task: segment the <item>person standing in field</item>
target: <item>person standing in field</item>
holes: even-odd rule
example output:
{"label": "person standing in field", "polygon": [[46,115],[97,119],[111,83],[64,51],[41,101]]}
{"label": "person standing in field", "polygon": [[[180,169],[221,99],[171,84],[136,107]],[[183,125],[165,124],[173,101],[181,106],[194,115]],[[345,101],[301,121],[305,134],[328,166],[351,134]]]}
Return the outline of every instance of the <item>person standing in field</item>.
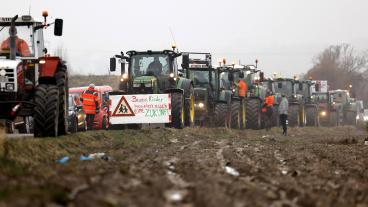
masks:
{"label": "person standing in field", "polygon": [[95,115],[99,113],[99,99],[97,91],[95,89],[95,85],[91,83],[89,86],[89,88],[82,93],[81,98],[83,109],[86,115],[87,126],[87,130],[92,130],[93,128],[94,121]]}
{"label": "person standing in field", "polygon": [[279,105],[279,116],[281,125],[283,129],[283,135],[286,136],[287,136],[287,127],[288,111],[288,101],[285,95],[283,93],[281,101]]}
{"label": "person standing in field", "polygon": [[267,89],[267,94],[265,98],[264,105],[263,103],[262,111],[265,118],[265,126],[267,131],[270,130],[271,126],[271,122],[273,113],[274,97],[270,91],[268,90]]}

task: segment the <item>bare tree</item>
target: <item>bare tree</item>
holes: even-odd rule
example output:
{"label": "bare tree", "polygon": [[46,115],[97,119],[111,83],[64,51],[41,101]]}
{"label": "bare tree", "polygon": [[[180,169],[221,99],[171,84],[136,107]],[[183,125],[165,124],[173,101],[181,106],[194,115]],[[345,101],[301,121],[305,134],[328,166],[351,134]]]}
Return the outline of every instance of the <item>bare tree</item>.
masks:
{"label": "bare tree", "polygon": [[[324,80],[328,80],[331,89],[351,89],[352,94],[358,98],[365,100],[366,104],[368,101],[368,93],[366,96],[365,92],[368,88],[367,82],[368,74],[368,60],[367,56],[368,52],[359,54],[351,45],[347,44],[341,44],[328,47],[314,59],[314,66],[307,72],[306,77],[311,77],[314,79]],[[352,88],[348,87],[352,85]]]}

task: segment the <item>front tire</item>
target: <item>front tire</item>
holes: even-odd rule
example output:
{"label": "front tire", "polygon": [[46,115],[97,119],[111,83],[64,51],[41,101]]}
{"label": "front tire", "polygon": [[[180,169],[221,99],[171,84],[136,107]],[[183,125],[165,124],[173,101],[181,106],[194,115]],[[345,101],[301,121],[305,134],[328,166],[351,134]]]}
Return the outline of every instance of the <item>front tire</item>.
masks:
{"label": "front tire", "polygon": [[307,107],[305,111],[306,112],[305,116],[306,114],[306,126],[315,127],[319,126],[319,124],[318,111],[316,107]]}
{"label": "front tire", "polygon": [[67,114],[67,110],[68,106],[67,99],[68,93],[67,89],[68,81],[67,72],[65,67],[60,67],[58,72],[57,72],[55,76],[56,80],[56,83],[59,90],[59,102],[60,100],[59,107],[59,114],[58,127],[59,135],[63,135],[67,134],[68,129]]}
{"label": "front tire", "polygon": [[261,101],[258,99],[250,99],[247,101],[246,118],[247,120],[246,125],[248,129],[261,129],[262,122]]}
{"label": "front tire", "polygon": [[228,109],[228,105],[224,103],[220,103],[216,104],[213,117],[213,126],[216,127],[227,127],[227,119]]}
{"label": "front tire", "polygon": [[195,125],[195,112],[194,101],[195,103],[194,96],[194,90],[193,86],[190,86],[190,88],[189,92],[188,97],[185,98],[185,116],[184,114],[185,120],[185,126],[192,127]]}
{"label": "front tire", "polygon": [[233,100],[231,104],[231,128],[236,129],[240,129],[242,126],[242,117],[240,113],[240,103],[241,102]]}
{"label": "front tire", "polygon": [[288,125],[291,127],[296,127],[300,126],[300,116],[299,105],[289,105],[289,110],[288,114],[289,112],[288,119]]}
{"label": "front tire", "polygon": [[59,88],[53,85],[47,85],[43,84],[36,87],[35,98],[35,103],[36,105],[34,109],[34,137],[55,137],[59,135],[58,133],[59,123],[58,124],[59,118]]}
{"label": "front tire", "polygon": [[184,126],[184,98],[182,94],[180,93],[175,93],[171,94],[171,96],[172,100],[171,101],[171,114],[172,120],[171,127],[179,129],[182,129]]}

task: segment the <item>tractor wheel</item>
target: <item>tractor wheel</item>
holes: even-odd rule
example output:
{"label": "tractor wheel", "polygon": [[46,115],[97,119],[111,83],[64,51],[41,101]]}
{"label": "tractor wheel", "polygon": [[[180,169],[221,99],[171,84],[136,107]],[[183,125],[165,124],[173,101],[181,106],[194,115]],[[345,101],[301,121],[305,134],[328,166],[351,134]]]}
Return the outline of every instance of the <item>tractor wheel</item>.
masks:
{"label": "tractor wheel", "polygon": [[228,108],[227,104],[223,103],[217,103],[215,107],[213,121],[213,126],[216,127],[227,127],[226,115],[228,114]]}
{"label": "tractor wheel", "polygon": [[5,120],[5,123],[6,133],[11,134],[15,133],[15,126],[14,122],[9,120]]}
{"label": "tractor wheel", "polygon": [[330,126],[335,127],[339,125],[339,123],[338,125],[339,121],[338,119],[339,119],[338,113],[335,111],[331,111],[333,112],[330,112],[329,116],[329,120]]}
{"label": "tractor wheel", "polygon": [[71,126],[69,129],[70,132],[72,133],[76,133],[78,130],[78,121],[76,117],[73,117],[71,121],[70,127]]}
{"label": "tractor wheel", "polygon": [[184,126],[184,98],[182,94],[180,93],[174,93],[170,95],[172,99],[171,104],[171,110],[172,122],[171,127],[179,129],[182,129]]}
{"label": "tractor wheel", "polygon": [[273,108],[273,112],[272,116],[271,125],[273,127],[278,127],[279,125],[279,117],[278,110],[278,106],[274,106]]}
{"label": "tractor wheel", "polygon": [[247,102],[246,116],[247,122],[246,121],[247,128],[252,129],[261,129],[262,121],[261,102],[259,99],[249,99]]}
{"label": "tractor wheel", "polygon": [[242,124],[242,121],[240,111],[240,103],[241,102],[233,100],[231,104],[231,128],[236,129],[240,129]]}
{"label": "tractor wheel", "polygon": [[289,105],[288,118],[288,125],[291,127],[296,127],[300,126],[300,120],[299,105]]}
{"label": "tractor wheel", "polygon": [[58,71],[55,76],[56,80],[56,83],[59,90],[59,102],[60,100],[59,107],[59,112],[58,129],[59,135],[63,135],[67,134],[68,128],[67,116],[68,108],[68,101],[67,103],[68,97],[68,79],[66,69],[65,67],[61,67]]}
{"label": "tractor wheel", "polygon": [[348,125],[351,125],[356,126],[356,113],[351,111],[347,111],[349,112],[346,112],[346,122],[344,122]]}
{"label": "tractor wheel", "polygon": [[318,112],[317,108],[313,107],[307,107],[305,110],[306,122],[306,126],[310,126],[315,127],[319,126],[319,123]]}
{"label": "tractor wheel", "polygon": [[188,96],[189,97],[185,97],[185,116],[184,114],[185,120],[185,126],[192,127],[195,125],[195,112],[194,101],[195,103],[194,96],[194,90],[193,86],[190,86],[190,90]]}
{"label": "tractor wheel", "polygon": [[53,85],[40,85],[36,88],[35,97],[34,120],[34,136],[37,137],[48,137],[46,136],[54,137],[58,136],[59,106],[59,88]]}

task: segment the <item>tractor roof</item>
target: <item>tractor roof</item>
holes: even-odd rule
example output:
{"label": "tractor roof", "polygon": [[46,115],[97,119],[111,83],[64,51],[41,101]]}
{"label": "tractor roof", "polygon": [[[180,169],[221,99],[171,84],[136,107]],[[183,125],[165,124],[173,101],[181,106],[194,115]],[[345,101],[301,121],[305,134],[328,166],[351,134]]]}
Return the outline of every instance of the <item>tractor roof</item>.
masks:
{"label": "tractor roof", "polygon": [[[27,15],[25,15],[18,17],[19,18],[15,21],[15,25],[18,26],[23,26],[35,24],[36,23],[41,24],[43,23],[34,20],[31,16]],[[13,17],[0,17],[0,26],[10,26],[12,18]]]}
{"label": "tractor roof", "polygon": [[131,56],[138,55],[145,55],[162,54],[170,55],[176,57],[177,57],[181,55],[181,53],[176,52],[172,50],[155,51],[150,50],[144,51],[136,51],[132,50],[127,52],[127,55]]}

